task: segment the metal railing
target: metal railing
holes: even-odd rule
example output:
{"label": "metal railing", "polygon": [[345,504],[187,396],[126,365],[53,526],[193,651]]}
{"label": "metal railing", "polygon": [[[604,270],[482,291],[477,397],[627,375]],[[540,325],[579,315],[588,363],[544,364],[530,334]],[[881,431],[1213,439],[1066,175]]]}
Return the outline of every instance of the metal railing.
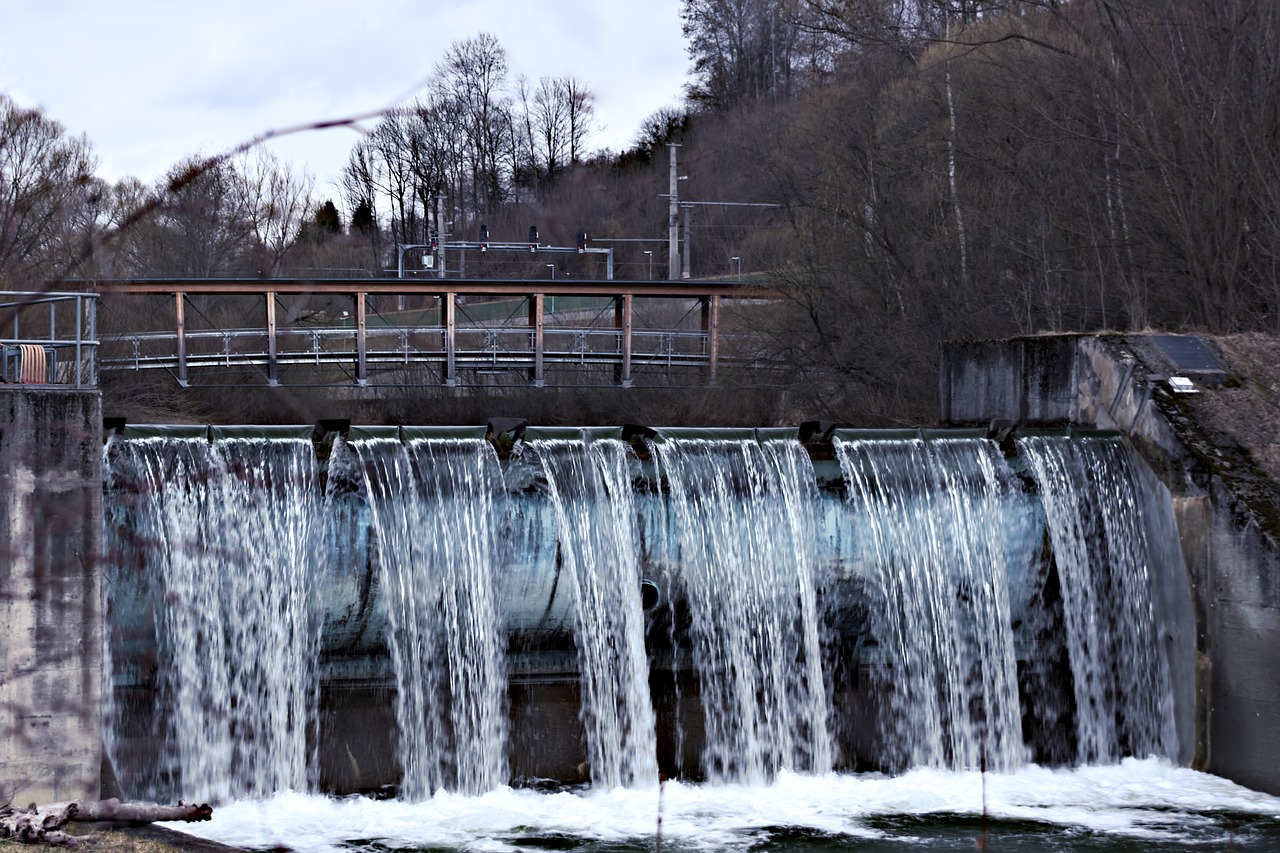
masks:
{"label": "metal railing", "polygon": [[[547,365],[613,366],[613,381],[622,388],[633,386],[632,367],[687,367],[701,370],[707,383],[715,384],[721,362],[738,362],[742,357],[721,351],[720,309],[724,300],[756,300],[777,298],[769,288],[721,282],[631,282],[576,280],[460,280],[417,282],[407,280],[197,279],[147,279],[95,282],[111,300],[162,297],[162,304],[152,304],[145,319],[150,329],[104,335],[101,368],[105,371],[159,369],[170,371],[181,386],[215,377],[214,370],[251,366],[261,371],[270,387],[296,380],[306,372],[285,366],[331,367],[357,386],[403,384],[401,366],[422,365],[447,387],[463,381],[459,372],[526,371],[529,385],[545,385]],[[636,328],[656,321],[650,309],[670,310],[678,306],[666,329]],[[317,371],[303,379],[303,384],[333,384],[333,371]],[[121,311],[124,330],[139,319],[136,312]],[[249,298],[230,314],[229,300]],[[260,316],[262,325],[246,326],[246,317]],[[170,319],[173,326],[160,332],[154,324]],[[395,298],[395,310],[384,307],[386,297]],[[234,328],[223,324],[234,315]]]}
{"label": "metal railing", "polygon": [[0,291],[0,382],[28,386],[51,386],[81,389],[98,387],[97,294],[70,292],[34,292]]}
{"label": "metal railing", "polygon": [[[248,366],[353,364],[361,352],[356,329],[337,327],[276,329],[274,350],[267,330],[256,328],[186,331],[183,335],[184,350],[179,356],[176,332],[129,333],[110,337],[111,350],[100,359],[103,370],[186,369]],[[458,369],[532,369],[537,355],[537,333],[526,327],[455,327],[453,353]],[[364,363],[385,366],[444,361],[449,356],[448,330],[444,325],[367,328],[364,335]],[[624,350],[623,333],[613,328],[559,327],[543,329],[542,359],[551,364],[617,364]],[[703,331],[633,330],[631,358],[638,365],[708,365],[711,336]]]}

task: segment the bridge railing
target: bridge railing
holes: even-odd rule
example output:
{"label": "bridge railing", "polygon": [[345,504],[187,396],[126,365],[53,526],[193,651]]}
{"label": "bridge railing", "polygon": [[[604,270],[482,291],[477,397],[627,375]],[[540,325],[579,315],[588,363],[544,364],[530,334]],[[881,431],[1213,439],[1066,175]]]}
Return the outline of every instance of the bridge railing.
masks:
{"label": "bridge railing", "polygon": [[[228,329],[185,332],[185,356],[179,360],[176,332],[123,333],[105,338],[106,349],[100,361],[103,370],[125,370],[197,368],[284,365],[350,364],[358,357],[359,341],[353,328],[277,329],[274,355],[266,331],[259,329]],[[532,368],[536,354],[536,334],[529,329],[506,327],[460,327],[455,330],[455,357],[462,368]],[[368,364],[443,362],[448,355],[446,329],[442,326],[384,327],[366,330],[364,360]],[[563,326],[544,330],[543,357],[546,362],[583,365],[618,362],[624,348],[623,333],[613,329]],[[662,330],[633,330],[631,359],[640,365],[706,365],[710,349],[710,334],[700,331]]]}
{"label": "bridge railing", "polygon": [[97,295],[92,293],[0,291],[0,382],[7,384],[66,387],[81,389],[96,387],[98,378]]}
{"label": "bridge railing", "polygon": [[[152,302],[146,315],[151,331],[120,331],[104,338],[102,370],[172,370],[180,384],[189,384],[192,370],[254,366],[262,370],[269,386],[280,384],[283,366],[333,366],[360,386],[370,384],[371,370],[382,371],[396,385],[394,366],[426,365],[446,387],[459,384],[459,371],[527,371],[526,381],[536,386],[545,384],[547,365],[613,365],[615,382],[630,388],[633,366],[697,367],[713,382],[722,359],[721,300],[776,298],[767,288],[712,282],[645,283],[604,281],[462,281],[417,283],[370,280],[169,280],[100,282],[104,294],[171,297],[168,307]],[[254,297],[246,310],[263,318],[260,327],[218,328],[218,312],[200,309],[203,299]],[[682,305],[667,328],[636,328],[654,325],[652,313],[635,314],[637,300],[661,313],[662,299]],[[247,303],[238,302],[236,311],[220,312],[244,318]],[[201,328],[188,324],[189,312]]]}

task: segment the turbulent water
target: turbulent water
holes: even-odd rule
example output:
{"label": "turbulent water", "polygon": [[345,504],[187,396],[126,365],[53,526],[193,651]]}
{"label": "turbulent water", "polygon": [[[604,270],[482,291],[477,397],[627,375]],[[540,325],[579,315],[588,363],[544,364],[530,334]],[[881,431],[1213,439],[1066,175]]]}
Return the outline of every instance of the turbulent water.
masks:
{"label": "turbulent water", "polygon": [[1212,776],[1172,766],[1162,760],[1127,760],[1114,765],[1060,771],[1031,766],[1007,773],[918,769],[897,776],[783,774],[765,786],[680,784],[549,794],[503,788],[475,798],[442,793],[425,802],[375,801],[363,798],[333,799],[287,793],[262,801],[244,801],[215,810],[211,823],[173,825],[178,829],[239,847],[261,850],[287,848],[306,853],[352,850],[420,850],[525,851],[569,849],[593,853],[655,850],[696,851],[956,850],[987,849],[1005,851],[1179,849],[1202,850],[1273,850],[1280,846],[1280,799],[1253,792]]}
{"label": "turbulent water", "polygon": [[[442,788],[473,794],[490,790],[507,780],[507,729],[505,647],[497,605],[494,573],[499,563],[502,476],[492,446],[480,440],[402,442],[376,439],[352,442],[371,511],[372,549],[385,593],[390,652],[396,680],[395,710],[403,775],[399,793],[409,800],[421,799]],[[335,448],[341,465],[344,447]]]}
{"label": "turbulent water", "polygon": [[798,443],[674,439],[652,445],[659,475],[669,490],[668,560],[680,567],[678,594],[687,601],[706,732],[702,771],[717,782],[762,782],[782,770],[828,771],[834,763],[814,579],[817,571],[817,492],[810,458]]}
{"label": "turbulent water", "polygon": [[1148,539],[1148,524],[1167,510],[1139,491],[1135,461],[1128,446],[1119,440],[1074,442],[1065,439],[1028,437],[1018,441],[1038,484],[1063,594],[1066,645],[1072,669],[1078,762],[1116,761],[1121,755],[1177,754],[1177,735],[1173,725],[1168,665],[1160,650],[1150,588],[1151,558],[1161,553]]}
{"label": "turbulent water", "polygon": [[1000,533],[1024,522],[1010,498],[1012,474],[991,441],[913,440],[839,442],[837,448],[860,546],[856,557],[871,568],[878,596],[872,607],[874,678],[880,680],[888,707],[885,721],[886,763],[900,767],[918,766],[1011,769],[1025,762],[1008,580],[1011,568],[1021,569],[1029,558]]}
{"label": "turbulent water", "polygon": [[592,783],[605,788],[655,783],[658,778],[654,713],[648,687],[635,508],[630,465],[634,458],[628,446],[618,441],[544,441],[531,442],[529,448],[546,480],[558,532],[559,556],[574,605],[576,644],[580,669],[582,716],[586,737],[587,757]]}
{"label": "turbulent water", "polygon": [[[621,440],[531,439],[520,462],[502,463],[483,439],[336,440],[322,478],[308,439],[133,439],[109,445],[106,517],[114,626],[109,648],[118,704],[106,741],[130,795],[233,801],[206,831],[229,844],[314,850],[354,847],[649,849],[662,814],[663,844],[679,849],[817,849],[849,843],[971,845],[983,811],[1006,843],[1139,840],[1220,842],[1243,824],[1248,838],[1276,838],[1276,801],[1163,762],[1179,755],[1173,650],[1162,633],[1158,579],[1182,566],[1168,500],[1121,440],[1023,436],[1012,461],[990,440],[928,437],[837,441],[838,486],[821,487],[813,461],[799,442],[660,436],[643,462]],[[378,680],[392,704],[399,801],[337,800],[276,792],[317,789],[320,686],[334,676]],[[551,794],[506,789],[516,762],[508,683],[527,677],[574,680],[588,788]],[[661,749],[689,775],[710,784],[658,783]],[[641,602],[641,578],[660,583],[663,600],[648,614]],[[324,631],[351,628],[340,654],[325,646]],[[659,657],[668,694],[650,695]],[[356,619],[344,595],[373,603]],[[158,760],[143,759],[150,742],[160,743]],[[685,737],[700,750],[685,764]],[[833,774],[857,768],[898,774]],[[546,660],[569,661],[545,676]],[[1035,761],[1078,768],[1045,771]]]}
{"label": "turbulent water", "polygon": [[309,571],[318,560],[322,518],[313,451],[308,441],[230,439],[211,446],[203,439],[163,439],[121,442],[111,447],[113,485],[129,497],[107,508],[106,548],[115,558],[109,586],[117,593],[132,583],[155,584],[165,605],[154,614],[153,632],[164,665],[158,669],[154,700],[160,709],[152,734],[166,745],[158,767],[131,767],[131,757],[116,733],[107,738],[117,748],[116,763],[140,792],[153,794],[179,784],[191,799],[217,799],[307,787],[314,767],[307,737],[315,719],[319,624],[306,591]]}

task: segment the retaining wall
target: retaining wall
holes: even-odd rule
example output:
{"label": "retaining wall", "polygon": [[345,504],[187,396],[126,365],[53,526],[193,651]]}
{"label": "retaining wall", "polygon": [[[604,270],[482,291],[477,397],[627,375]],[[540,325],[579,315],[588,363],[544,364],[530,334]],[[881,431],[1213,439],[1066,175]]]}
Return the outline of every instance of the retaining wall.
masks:
{"label": "retaining wall", "polygon": [[0,803],[45,803],[99,797],[101,764],[102,596],[99,559],[101,536],[101,399],[98,391],[35,390],[0,385]]}

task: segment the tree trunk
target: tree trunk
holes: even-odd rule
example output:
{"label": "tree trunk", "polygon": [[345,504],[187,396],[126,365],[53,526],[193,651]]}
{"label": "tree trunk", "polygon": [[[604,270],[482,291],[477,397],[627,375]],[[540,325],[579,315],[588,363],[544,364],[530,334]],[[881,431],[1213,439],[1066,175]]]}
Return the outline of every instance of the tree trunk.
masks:
{"label": "tree trunk", "polygon": [[0,806],[0,838],[23,843],[36,843],[74,847],[78,846],[84,841],[94,839],[93,835],[73,836],[60,831],[69,821],[88,822],[110,822],[133,825],[161,821],[203,821],[211,819],[212,809],[208,804],[195,805],[180,802],[175,806],[121,803],[117,798],[99,801],[75,802],[42,814],[33,803],[26,809],[19,809],[9,805]]}

